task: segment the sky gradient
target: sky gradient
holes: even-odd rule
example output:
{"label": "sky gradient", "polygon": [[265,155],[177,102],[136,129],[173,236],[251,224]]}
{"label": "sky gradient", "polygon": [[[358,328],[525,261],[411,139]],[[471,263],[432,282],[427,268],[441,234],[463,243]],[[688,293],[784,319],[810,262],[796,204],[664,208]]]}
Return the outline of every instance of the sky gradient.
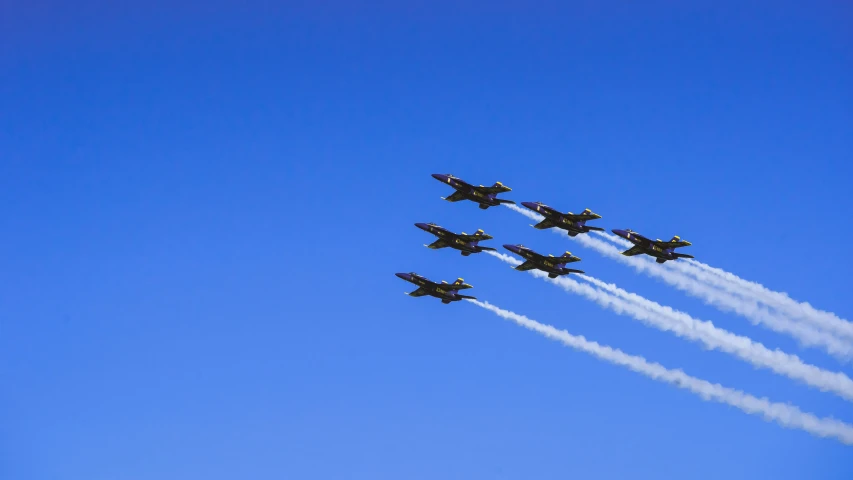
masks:
{"label": "sky gradient", "polygon": [[127,7],[85,1],[74,6],[14,1],[0,5],[0,303],[0,479],[353,478],[846,479],[853,475],[852,447],[769,423],[569,349],[475,307],[402,295],[415,288],[392,275],[413,270],[434,280],[464,278],[479,299],[703,379],[853,423],[852,404],[610,312],[486,256],[423,248],[435,239],[412,224],[431,221],[457,232],[482,229],[496,238],[482,245],[521,243],[547,254],[571,250],[586,273],[828,369],[853,375],[853,367],[715,308],[558,235],[531,229],[530,220],[510,210],[441,201],[451,191],[429,175],[449,172],[475,184],[502,182],[514,190],[502,197],[548,204],[563,211],[590,209],[603,216],[595,225],[636,230],[653,238],[681,237],[694,243],[684,253],[848,319],[853,318],[850,295],[853,132],[853,9],[838,2],[692,2],[690,7],[659,1],[622,9],[590,2],[381,4],[188,2]]}

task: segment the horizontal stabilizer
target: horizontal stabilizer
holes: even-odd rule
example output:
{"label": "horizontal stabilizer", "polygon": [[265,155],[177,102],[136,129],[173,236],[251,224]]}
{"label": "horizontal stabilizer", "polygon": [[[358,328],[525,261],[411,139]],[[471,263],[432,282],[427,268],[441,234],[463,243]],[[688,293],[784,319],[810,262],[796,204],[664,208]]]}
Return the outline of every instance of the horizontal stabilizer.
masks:
{"label": "horizontal stabilizer", "polygon": [[511,200],[505,199],[496,199],[499,203],[504,204],[516,204],[516,202]]}
{"label": "horizontal stabilizer", "polygon": [[585,230],[590,231],[605,231],[605,229],[600,227],[586,226],[585,225]]}
{"label": "horizontal stabilizer", "polygon": [[569,273],[584,274],[585,274],[585,271],[574,269],[566,269]]}
{"label": "horizontal stabilizer", "polygon": [[495,251],[498,249],[490,247],[486,247],[478,246],[478,250],[481,251]]}
{"label": "horizontal stabilizer", "polygon": [[695,258],[694,256],[687,254],[677,253],[673,253],[673,255],[677,258],[691,258],[689,259]]}

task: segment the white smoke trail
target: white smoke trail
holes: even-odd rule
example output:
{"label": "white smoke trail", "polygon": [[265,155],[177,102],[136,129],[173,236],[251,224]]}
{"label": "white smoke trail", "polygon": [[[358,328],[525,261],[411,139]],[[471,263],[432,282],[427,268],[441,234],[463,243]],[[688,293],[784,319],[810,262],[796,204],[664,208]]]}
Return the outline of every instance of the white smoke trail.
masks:
{"label": "white smoke trail", "polygon": [[[755,300],[777,310],[791,319],[807,322],[820,329],[853,340],[853,322],[840,318],[836,314],[818,309],[805,302],[799,302],[789,297],[786,293],[774,291],[758,283],[746,280],[733,274],[692,259],[665,263],[665,267],[684,273],[726,292]],[[630,247],[631,243],[617,236],[604,232],[594,231],[593,233],[621,246]]]}
{"label": "white smoke trail", "polygon": [[[686,313],[678,311],[589,276],[581,275],[583,279],[600,288],[594,288],[589,285],[579,283],[567,277],[549,278],[546,273],[536,270],[529,270],[532,275],[558,285],[569,292],[581,295],[620,314],[626,314],[646,324],[664,331],[672,332],[680,337],[703,343],[707,348],[720,350],[738,357],[757,367],[765,368],[823,391],[836,394],[849,401],[853,401],[853,380],[843,373],[827,371],[804,362],[798,357],[779,350],[771,350],[760,343],[717,327],[711,322],[696,319]],[[516,258],[489,250],[487,253],[511,265],[521,264]]]}
{"label": "white smoke trail", "polygon": [[[699,282],[679,272],[664,268],[660,265],[642,258],[622,256],[619,250],[611,244],[585,235],[570,237],[562,230],[554,230],[561,234],[620,262],[631,266],[641,272],[657,278],[724,311],[732,311],[742,316],[754,324],[760,324],[776,332],[789,334],[806,346],[822,346],[828,353],[842,360],[853,359],[853,343],[836,337],[811,325],[794,321],[786,316],[759,306],[757,302],[735,296]],[[505,204],[509,208],[534,220],[543,220],[541,216],[511,204]]]}
{"label": "white smoke trail", "polygon": [[490,311],[503,318],[578,350],[591,354],[600,359],[622,366],[653,379],[667,383],[692,392],[704,399],[730,405],[750,414],[762,416],[765,420],[772,421],[786,428],[800,429],[820,437],[832,437],[847,445],[853,445],[853,426],[832,418],[820,418],[810,413],[803,412],[793,405],[773,402],[765,398],[758,398],[740,391],[690,376],[680,370],[671,370],[657,363],[652,363],[642,357],[627,354],[617,349],[590,341],[581,336],[575,336],[564,330],[559,330],[551,326],[542,324],[521,315],[497,307],[488,303],[475,300],[467,300],[475,305]]}

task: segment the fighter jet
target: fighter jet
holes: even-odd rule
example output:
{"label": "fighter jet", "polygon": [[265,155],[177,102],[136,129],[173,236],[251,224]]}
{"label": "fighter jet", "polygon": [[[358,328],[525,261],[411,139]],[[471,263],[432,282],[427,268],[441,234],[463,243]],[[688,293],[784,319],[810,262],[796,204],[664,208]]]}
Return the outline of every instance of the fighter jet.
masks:
{"label": "fighter jet", "polygon": [[472,236],[464,232],[457,234],[433,223],[416,223],[415,226],[440,238],[433,243],[424,246],[433,249],[438,249],[448,247],[459,250],[463,256],[468,256],[472,253],[478,253],[485,250],[496,250],[495,248],[479,246],[478,243],[483,240],[493,239],[492,236],[485,234],[483,230],[477,230]]}
{"label": "fighter jet", "polygon": [[515,202],[510,200],[496,198],[497,194],[512,191],[509,187],[504,186],[501,182],[496,182],[492,187],[486,187],[482,185],[474,186],[450,174],[432,174],[434,178],[453,187],[456,191],[448,197],[442,197],[443,199],[452,202],[468,199],[479,204],[479,208],[486,209],[492,206],[497,206],[503,203],[515,204]]}
{"label": "fighter jet", "polygon": [[458,294],[458,290],[472,288],[470,284],[465,284],[463,278],[458,278],[454,283],[449,284],[445,281],[438,283],[433,282],[413,272],[409,273],[396,273],[395,275],[402,279],[419,286],[415,291],[407,293],[409,296],[418,297],[428,295],[441,299],[442,303],[446,304],[464,299],[475,299],[476,297]]}
{"label": "fighter jet", "polygon": [[572,255],[571,252],[566,251],[562,256],[558,257],[551,255],[546,256],[539,254],[528,248],[521,245],[512,245],[503,245],[503,247],[512,252],[523,257],[526,261],[514,268],[520,271],[525,271],[535,269],[541,270],[548,273],[549,278],[554,278],[571,273],[586,273],[580,270],[565,268],[566,264],[580,261],[581,259]]}
{"label": "fighter jet", "polygon": [[604,231],[603,228],[587,226],[585,223],[590,220],[603,218],[599,215],[594,213],[589,209],[585,209],[581,214],[573,214],[571,211],[565,214],[540,202],[521,202],[525,207],[543,215],[545,219],[533,226],[538,229],[545,229],[556,227],[567,231],[570,236],[573,237],[581,233],[587,233],[590,231]]}
{"label": "fighter jet", "polygon": [[645,254],[656,258],[656,262],[661,264],[669,260],[674,260],[678,258],[695,258],[691,255],[678,253],[673,252],[675,248],[690,246],[690,242],[681,240],[679,236],[674,236],[669,242],[658,239],[653,241],[629,229],[623,230],[614,228],[613,233],[632,242],[634,246],[621,253],[626,256],[632,256],[640,254]]}

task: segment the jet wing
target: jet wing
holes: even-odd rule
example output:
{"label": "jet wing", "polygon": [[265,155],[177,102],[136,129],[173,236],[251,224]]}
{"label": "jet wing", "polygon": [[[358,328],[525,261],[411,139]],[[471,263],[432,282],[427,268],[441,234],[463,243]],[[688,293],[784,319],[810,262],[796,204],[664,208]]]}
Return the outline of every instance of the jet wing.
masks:
{"label": "jet wing", "polygon": [[474,234],[461,234],[457,236],[461,240],[465,242],[470,242],[480,240],[480,241],[494,238],[485,234],[478,235]]}
{"label": "jet wing", "polygon": [[645,253],[645,250],[641,247],[642,246],[636,245],[623,252],[622,251],[622,255],[628,256],[632,256]]}
{"label": "jet wing", "polygon": [[546,218],[546,219],[533,226],[534,228],[539,229],[546,229],[554,227],[555,225],[552,221]]}
{"label": "jet wing", "polygon": [[448,246],[447,242],[441,239],[439,239],[428,245],[427,246],[428,248],[433,249],[437,249],[444,248]]}
{"label": "jet wing", "polygon": [[421,287],[412,292],[408,293],[409,296],[416,297],[420,297],[426,295],[428,295],[428,290],[423,287]]}
{"label": "jet wing", "polygon": [[528,260],[519,265],[514,268],[517,270],[522,271],[526,271],[537,268],[536,267],[536,265],[532,262]]}
{"label": "jet wing", "polygon": [[556,257],[556,262],[559,263],[565,263],[567,264],[581,261],[582,260],[578,257]]}
{"label": "jet wing", "polygon": [[450,202],[457,202],[465,199],[466,197],[461,192],[457,191],[455,191],[455,192],[447,197],[443,198],[446,200]]}
{"label": "jet wing", "polygon": [[478,190],[484,193],[493,194],[502,193],[511,191],[511,189],[498,183],[495,184],[495,185],[487,187],[483,186],[474,187]]}
{"label": "jet wing", "polygon": [[676,248],[690,246],[691,244],[690,242],[682,241],[655,241],[651,242],[663,249]]}
{"label": "jet wing", "polygon": [[563,214],[563,216],[574,222],[583,221],[593,220],[602,218],[601,216],[590,212],[591,213],[571,214]]}

